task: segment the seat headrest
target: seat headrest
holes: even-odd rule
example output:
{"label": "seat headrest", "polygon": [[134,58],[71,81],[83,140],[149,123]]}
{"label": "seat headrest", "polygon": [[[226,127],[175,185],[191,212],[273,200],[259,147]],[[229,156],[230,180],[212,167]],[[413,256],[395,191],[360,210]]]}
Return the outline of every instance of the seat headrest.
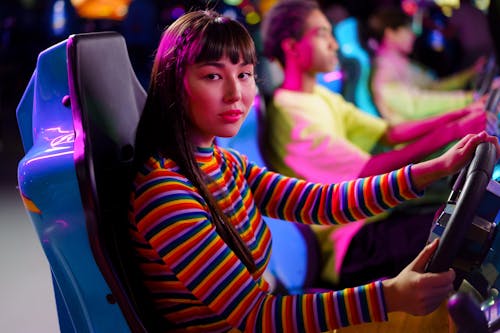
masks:
{"label": "seat headrest", "polygon": [[115,156],[108,145],[122,147],[133,146],[135,132],[147,94],[139,82],[131,65],[125,40],[120,34],[113,32],[71,35],[68,41],[68,61],[71,99],[75,122],[80,117],[87,117],[87,119],[81,119],[87,131],[92,131],[95,136],[92,140],[99,143],[99,147],[93,147],[94,152],[103,163],[107,163],[112,159],[123,160],[132,157],[133,152],[130,152],[130,156],[120,156],[129,154],[118,150],[119,156]]}

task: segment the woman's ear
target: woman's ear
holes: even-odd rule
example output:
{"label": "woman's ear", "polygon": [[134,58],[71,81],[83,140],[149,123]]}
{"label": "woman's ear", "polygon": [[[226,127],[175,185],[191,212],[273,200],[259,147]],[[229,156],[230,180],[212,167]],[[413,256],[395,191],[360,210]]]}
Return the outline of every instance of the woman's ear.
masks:
{"label": "woman's ear", "polygon": [[382,41],[387,41],[393,39],[395,32],[392,28],[388,27],[384,28],[384,29]]}
{"label": "woman's ear", "polygon": [[290,38],[286,38],[281,41],[281,47],[285,55],[290,55],[295,53],[296,44],[297,44],[296,40],[294,38],[288,37]]}
{"label": "woman's ear", "polygon": [[386,27],[384,30],[383,41],[387,41],[391,42],[400,40],[400,36],[399,32],[400,28],[396,28]]}

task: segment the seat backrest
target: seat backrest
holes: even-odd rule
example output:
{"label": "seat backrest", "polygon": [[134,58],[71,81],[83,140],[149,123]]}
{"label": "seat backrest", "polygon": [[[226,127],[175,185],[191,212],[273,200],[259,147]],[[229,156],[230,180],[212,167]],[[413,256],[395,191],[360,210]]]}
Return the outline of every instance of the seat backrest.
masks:
{"label": "seat backrest", "polygon": [[334,33],[339,45],[339,60],[343,78],[342,89],[342,94],[345,99],[355,104],[359,109],[372,115],[380,117],[380,115],[373,100],[370,84],[372,67],[370,55],[363,46],[360,40],[359,33],[359,23],[354,17],[350,17],[343,20],[334,26]]}
{"label": "seat backrest", "polygon": [[119,34],[112,32],[72,35],[68,42],[68,74],[71,104],[75,129],[75,164],[86,217],[90,243],[95,259],[134,332],[142,330],[141,323],[132,304],[139,301],[133,298],[139,293],[133,292],[138,286],[131,275],[134,271],[130,264],[132,255],[127,233],[128,221],[127,217],[135,135],[140,115],[146,99],[146,93],[139,82],[131,65],[124,38]]}
{"label": "seat backrest", "polygon": [[133,276],[128,274],[131,268],[127,232],[127,210],[135,132],[146,95],[131,66],[124,38],[115,32],[76,34],[40,54],[35,72],[17,110],[18,122],[26,154],[19,164],[18,174],[21,197],[37,231],[50,265],[54,283],[61,332],[146,332],[139,301],[134,296],[138,287]]}

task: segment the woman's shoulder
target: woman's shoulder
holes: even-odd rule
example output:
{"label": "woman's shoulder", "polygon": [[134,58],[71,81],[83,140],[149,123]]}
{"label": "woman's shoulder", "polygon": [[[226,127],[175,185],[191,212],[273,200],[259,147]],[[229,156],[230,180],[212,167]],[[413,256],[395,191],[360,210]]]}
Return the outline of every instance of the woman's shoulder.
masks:
{"label": "woman's shoulder", "polygon": [[157,172],[175,173],[179,171],[179,167],[177,165],[172,159],[166,158],[159,154],[152,156],[150,156],[142,166],[138,173],[147,174]]}
{"label": "woman's shoulder", "polygon": [[189,183],[186,176],[181,173],[180,169],[174,161],[170,159],[157,156],[152,156],[146,161],[138,171],[135,178],[135,183],[136,187],[147,186],[145,187],[155,186],[160,183],[164,185],[168,183],[174,186],[184,186]]}

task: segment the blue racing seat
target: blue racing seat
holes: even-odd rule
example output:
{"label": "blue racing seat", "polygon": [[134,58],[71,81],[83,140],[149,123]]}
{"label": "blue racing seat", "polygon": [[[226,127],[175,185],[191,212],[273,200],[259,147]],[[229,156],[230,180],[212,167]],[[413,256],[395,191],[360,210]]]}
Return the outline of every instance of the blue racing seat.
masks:
{"label": "blue racing seat", "polygon": [[137,123],[147,95],[138,81],[131,66],[124,38],[116,32],[72,35],[66,40],[42,52],[38,57],[37,66],[17,109],[17,116],[25,153],[18,166],[18,178],[20,194],[37,233],[51,269],[61,332],[147,332],[144,316],[147,306],[134,296],[139,288],[130,273],[127,238],[127,210],[129,178],[134,150],[133,145]]}
{"label": "blue racing seat", "polygon": [[380,115],[373,100],[370,86],[371,74],[371,61],[369,53],[365,50],[360,41],[357,18],[349,17],[338,23],[334,28],[334,33],[339,45],[339,60],[343,78],[342,87],[342,94],[345,99],[355,104],[361,110],[375,116],[380,117]]}
{"label": "blue racing seat", "polygon": [[[116,32],[73,34],[67,39],[45,50],[39,55],[36,68],[17,109],[18,124],[25,153],[18,166],[18,179],[20,194],[37,233],[51,270],[61,332],[154,332],[158,324],[148,314],[149,303],[136,278],[127,233],[127,209],[136,127],[147,95],[139,82],[130,63],[124,38]],[[313,235],[291,223],[268,220],[273,236],[273,254],[269,269],[285,292],[295,292],[313,283],[317,254]],[[222,145],[236,148],[249,155],[252,160],[261,163],[257,143],[257,114],[253,112],[236,138],[221,140]]]}

